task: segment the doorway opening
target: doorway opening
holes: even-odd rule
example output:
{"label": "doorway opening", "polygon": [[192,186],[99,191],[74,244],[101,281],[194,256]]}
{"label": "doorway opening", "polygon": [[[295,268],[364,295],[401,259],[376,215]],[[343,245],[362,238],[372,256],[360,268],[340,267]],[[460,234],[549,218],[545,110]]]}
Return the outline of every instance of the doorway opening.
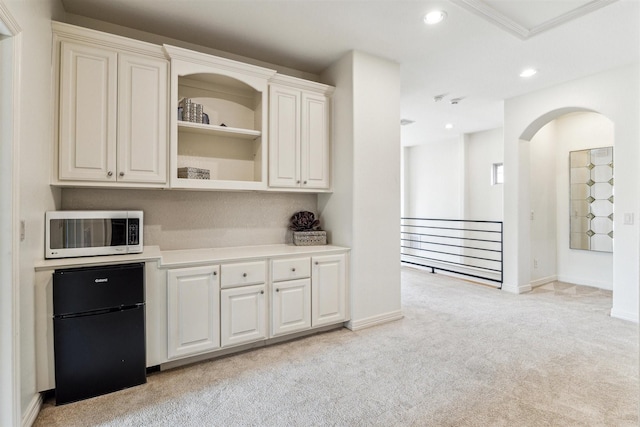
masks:
{"label": "doorway opening", "polygon": [[[563,112],[540,126],[530,139],[521,142],[528,145],[530,202],[530,283],[533,288],[555,283],[560,292],[584,292],[589,289],[576,288],[575,285],[586,286],[596,290],[613,291],[613,252],[602,249],[594,250],[578,249],[574,240],[583,237],[588,239],[589,233],[601,233],[604,238],[613,238],[613,211],[614,207],[613,188],[613,159],[601,168],[609,173],[605,184],[611,193],[602,204],[587,202],[594,190],[601,190],[587,177],[582,184],[575,181],[582,170],[571,166],[570,155],[584,150],[605,149],[613,151],[614,143],[614,124],[607,117],[592,111]],[[583,172],[592,174],[601,167],[588,161]],[[594,213],[605,219],[606,224],[592,221]],[[583,193],[582,201],[575,195]],[[598,210],[607,211],[601,214]]]}

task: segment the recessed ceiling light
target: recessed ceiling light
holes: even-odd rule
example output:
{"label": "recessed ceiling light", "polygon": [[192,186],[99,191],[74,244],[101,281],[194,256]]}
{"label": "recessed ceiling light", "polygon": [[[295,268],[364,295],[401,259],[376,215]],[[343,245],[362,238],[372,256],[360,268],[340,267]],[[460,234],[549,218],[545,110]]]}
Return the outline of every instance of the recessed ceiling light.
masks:
{"label": "recessed ceiling light", "polygon": [[523,70],[520,74],[520,77],[527,78],[527,77],[531,77],[537,73],[537,70],[532,68],[531,68]]}
{"label": "recessed ceiling light", "polygon": [[424,17],[424,22],[429,25],[433,25],[439,23],[444,20],[447,16],[446,12],[438,10],[427,13]]}
{"label": "recessed ceiling light", "polygon": [[447,123],[445,126],[446,129],[451,129],[453,128],[453,124],[451,123]]}

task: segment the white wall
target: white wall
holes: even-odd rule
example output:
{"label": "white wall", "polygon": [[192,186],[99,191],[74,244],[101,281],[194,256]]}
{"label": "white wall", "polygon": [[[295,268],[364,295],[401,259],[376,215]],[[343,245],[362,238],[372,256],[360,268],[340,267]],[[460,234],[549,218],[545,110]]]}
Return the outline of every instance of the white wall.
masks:
{"label": "white wall", "polygon": [[[570,111],[587,110],[599,112],[611,120],[615,127],[615,142],[614,159],[616,179],[615,184],[615,210],[614,228],[616,232],[615,249],[613,257],[613,301],[612,316],[637,321],[638,313],[640,274],[640,233],[638,225],[638,214],[640,202],[640,172],[637,166],[640,159],[640,107],[638,95],[640,91],[640,69],[637,63],[507,100],[505,104],[505,137],[504,144],[505,166],[504,207],[505,235],[505,284],[503,288],[517,293],[529,289],[530,271],[530,227],[529,172],[528,157],[524,149],[522,140],[528,140],[548,121]],[[624,224],[623,217],[625,213],[634,215],[634,224]]]}
{"label": "white wall", "polygon": [[405,183],[405,204],[407,208],[404,217],[455,219],[461,219],[463,215],[463,174],[464,144],[461,139],[451,139],[439,142],[405,148],[404,168],[407,179]]}
{"label": "white wall", "polygon": [[144,245],[158,245],[162,250],[239,246],[267,244],[279,244],[291,241],[291,235],[288,229],[289,219],[295,212],[305,210],[317,213],[317,196],[313,194],[279,193],[182,191],[97,189],[77,189],[69,188],[62,191],[62,209],[131,209],[144,211]]}
{"label": "white wall", "polygon": [[12,426],[18,424],[22,411],[19,404],[20,389],[18,384],[19,376],[18,340],[14,332],[19,324],[16,280],[18,255],[17,245],[18,239],[14,227],[14,220],[17,210],[17,200],[14,200],[14,162],[13,158],[14,146],[14,117],[13,113],[14,103],[18,99],[14,87],[14,80],[17,76],[19,60],[17,54],[21,38],[19,34],[20,30],[12,15],[0,0],[0,233],[3,237],[0,241],[0,425]]}
{"label": "white wall", "polygon": [[[351,52],[331,66],[322,76],[324,81],[337,87],[334,97],[334,171],[336,178],[334,195],[319,195],[319,206],[329,229],[341,231],[340,241],[351,246],[351,328],[357,329],[401,317],[400,290],[400,246],[399,235],[400,199],[400,66],[396,63],[360,52]],[[343,153],[347,160],[340,158]]]}
{"label": "white wall", "polygon": [[49,183],[52,147],[52,115],[51,28],[50,19],[60,19],[63,15],[60,2],[56,0],[44,0],[42,1],[7,1],[6,5],[18,22],[22,29],[22,37],[20,79],[20,139],[19,154],[20,158],[19,169],[19,215],[26,225],[26,237],[19,247],[20,313],[20,355],[21,407],[24,416],[36,408],[37,398],[35,380],[34,293],[34,261],[43,259],[44,235],[44,211],[55,208],[59,198],[59,192],[51,189]]}
{"label": "white wall", "polygon": [[[596,113],[575,113],[559,117],[556,121],[557,161],[557,222],[558,236],[557,240],[558,268],[558,280],[608,289],[613,289],[613,253],[578,250],[569,248],[569,179],[568,160],[570,151],[610,146],[614,146],[614,156],[616,150],[615,146],[614,125],[608,118]],[[614,235],[614,242],[617,242],[618,235]],[[619,212],[614,202],[615,213]]]}
{"label": "white wall", "polygon": [[464,198],[464,219],[498,221],[502,220],[503,208],[503,184],[492,185],[492,168],[494,163],[503,163],[503,128],[498,128],[481,132],[467,134],[465,140],[465,151],[464,174],[465,183]]}
{"label": "white wall", "polygon": [[[557,239],[556,220],[558,216],[556,163],[561,163],[558,138],[556,132],[556,121],[552,121],[541,129],[528,143],[523,143],[522,148],[529,150],[530,168],[529,180],[530,184],[529,194],[531,215],[530,220],[530,266],[531,276],[530,281],[532,286],[541,285],[557,279]],[[563,212],[567,214],[568,210]]]}

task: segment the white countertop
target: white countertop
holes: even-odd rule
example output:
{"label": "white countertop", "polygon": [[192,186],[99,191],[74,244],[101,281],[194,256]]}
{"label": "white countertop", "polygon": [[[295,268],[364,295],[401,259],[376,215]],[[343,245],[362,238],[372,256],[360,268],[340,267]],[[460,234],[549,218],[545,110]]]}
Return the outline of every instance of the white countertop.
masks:
{"label": "white countertop", "polygon": [[69,268],[95,266],[113,264],[119,264],[131,262],[144,262],[157,260],[161,260],[161,252],[159,246],[144,246],[143,252],[139,253],[122,255],[114,255],[96,256],[52,259],[46,259],[36,262],[34,267],[36,271],[47,270],[52,270],[60,268]]}
{"label": "white countertop", "polygon": [[290,256],[298,256],[308,254],[320,254],[343,253],[349,250],[348,248],[330,245],[306,246],[299,246],[283,244],[277,245],[267,245],[235,247],[183,250],[162,251],[162,259],[160,265],[161,268],[169,268],[186,265],[213,264],[225,262],[231,262],[239,260],[247,260],[263,258],[278,258]]}
{"label": "white countertop", "polygon": [[68,268],[94,266],[132,262],[140,262],[159,261],[159,268],[169,268],[189,266],[265,258],[279,258],[291,256],[299,256],[307,254],[324,254],[343,253],[349,251],[349,248],[331,245],[305,246],[298,246],[287,244],[277,244],[273,245],[265,245],[234,247],[175,250],[162,251],[158,246],[145,246],[143,253],[122,255],[84,257],[72,258],[48,259],[37,262],[34,267],[36,271],[51,270],[62,268]]}

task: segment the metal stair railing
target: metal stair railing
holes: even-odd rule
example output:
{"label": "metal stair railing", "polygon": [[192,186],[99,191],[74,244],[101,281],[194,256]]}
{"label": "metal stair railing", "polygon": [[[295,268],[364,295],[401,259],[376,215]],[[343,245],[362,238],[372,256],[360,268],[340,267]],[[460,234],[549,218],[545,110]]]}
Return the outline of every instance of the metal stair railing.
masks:
{"label": "metal stair railing", "polygon": [[402,217],[401,222],[401,262],[428,268],[434,273],[438,270],[483,280],[499,284],[498,288],[502,288],[503,278],[503,223],[499,221],[489,221]]}

